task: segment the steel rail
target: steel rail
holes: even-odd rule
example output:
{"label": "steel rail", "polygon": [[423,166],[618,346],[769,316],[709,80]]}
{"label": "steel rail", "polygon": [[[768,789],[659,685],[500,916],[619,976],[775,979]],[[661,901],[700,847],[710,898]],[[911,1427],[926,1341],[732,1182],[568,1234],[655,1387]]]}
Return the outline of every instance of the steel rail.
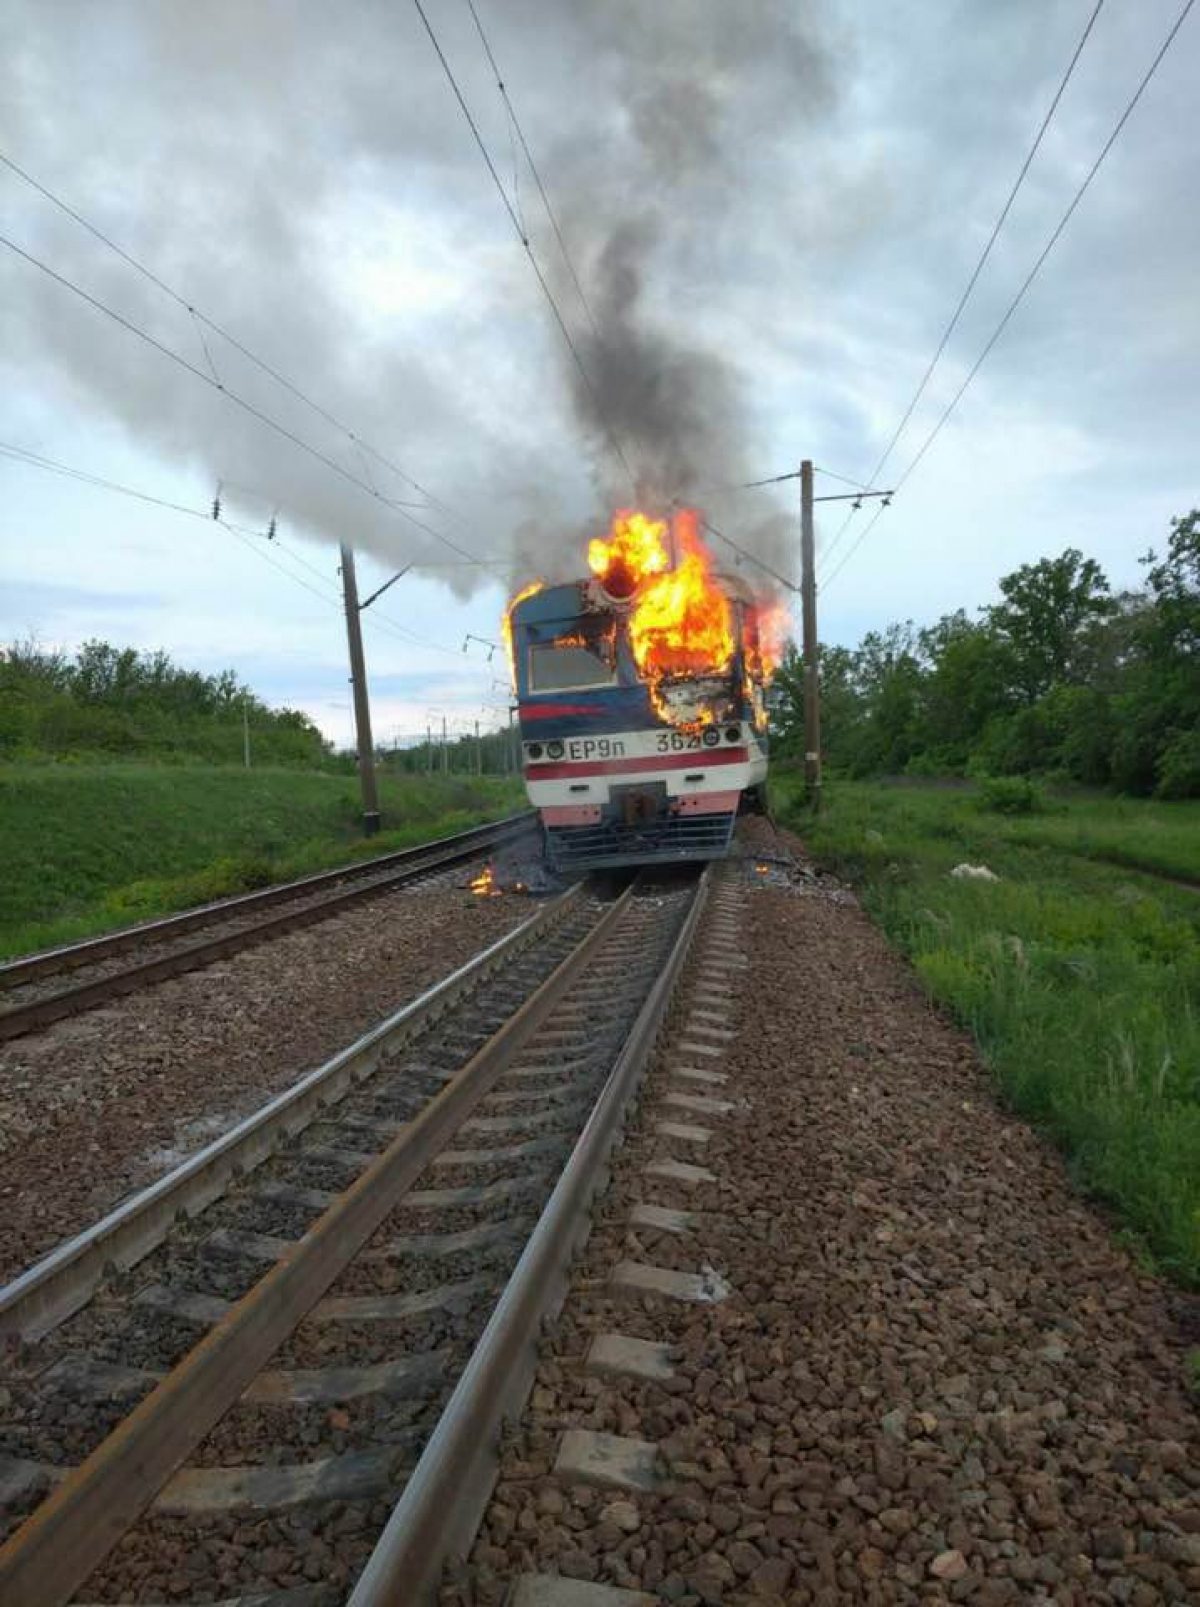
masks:
{"label": "steel rail", "polygon": [[139,923],[119,930],[0,963],[0,990],[22,985],[44,975],[75,969],[150,940],[167,939],[191,930],[298,897],[394,867],[399,868],[437,850],[471,845],[482,846],[493,838],[505,841],[531,826],[537,812],[529,810],[407,848],[243,894],[221,899],[175,914]]}
{"label": "steel rail", "polygon": [[128,1269],[157,1246],[180,1215],[195,1215],[223,1192],[231,1179],[254,1169],[339,1099],[351,1083],[370,1077],[384,1054],[393,1052],[524,949],[558,925],[576,904],[582,884],[575,885],[490,946],[159,1179],[116,1207],[97,1223],[58,1247],[0,1290],[0,1332],[35,1340],[85,1303],[109,1268]]}
{"label": "steel rail", "polygon": [[671,952],[637,1018],[551,1196],[477,1346],[350,1597],[348,1607],[434,1607],[444,1565],[452,1556],[466,1554],[486,1508],[499,1466],[498,1434],[503,1420],[521,1414],[535,1371],[541,1322],[561,1307],[571,1260],[588,1236],[590,1202],[605,1180],[608,1158],[655,1046],[706,903],[711,874],[707,869],[698,881],[695,898]]}
{"label": "steel rail", "polygon": [[624,911],[633,893],[628,887],[559,966],[309,1230],[134,1409],[83,1463],[69,1473],[0,1550],[0,1598],[7,1607],[63,1607],[139,1516],[371,1236],[577,979]]}
{"label": "steel rail", "polygon": [[[434,855],[422,857],[397,868],[390,876],[363,886],[351,886],[301,910],[289,909],[249,926],[193,943],[172,952],[0,1012],[0,1041],[10,1040],[71,1015],[189,971],[262,942],[315,923],[352,906],[383,895],[425,875],[475,857],[484,843],[476,840]],[[527,829],[524,823],[504,835],[487,839],[488,845],[515,837]]]}

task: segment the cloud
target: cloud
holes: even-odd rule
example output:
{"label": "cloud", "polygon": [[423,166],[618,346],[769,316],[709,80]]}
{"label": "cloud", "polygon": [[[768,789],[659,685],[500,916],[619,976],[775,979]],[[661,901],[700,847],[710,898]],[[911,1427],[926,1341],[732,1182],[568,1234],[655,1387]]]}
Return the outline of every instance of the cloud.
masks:
{"label": "cloud", "polygon": [[[793,491],[743,497],[713,488],[793,467],[802,455],[849,475],[867,473],[903,411],[1031,140],[1085,19],[1076,0],[969,9],[907,0],[890,7],[727,0],[478,1],[497,59],[552,197],[597,325],[593,331],[522,167],[466,5],[432,0],[428,10],[593,379],[584,383],[558,334],[413,9],[373,0],[206,4],[14,0],[0,107],[0,145],[446,504],[395,510],[381,501],[424,499],[12,176],[0,174],[10,232],[23,244],[330,457],[366,489],[316,461],[21,262],[0,257],[0,342],[5,353],[5,420],[39,419],[36,445],[119,439],[157,484],[177,474],[201,500],[221,481],[249,523],[278,512],[286,538],[349,539],[384,562],[423,564],[454,627],[482,582],[405,512],[478,554],[509,557],[513,572],[578,570],[582,538],[630,492],[607,434],[618,436],[643,496],[702,495],[720,523],[794,573]],[[1194,205],[1195,136],[1177,113],[1200,62],[1200,25],[1186,26],[1023,307],[912,483],[822,606],[832,637],[891,611],[951,606],[1015,563],[1074,541],[1126,569],[1194,475],[1200,214]],[[946,359],[895,458],[902,469],[974,358],[1175,17],[1176,0],[1105,10]],[[81,515],[77,539],[60,530],[64,564],[96,563]],[[202,635],[178,600],[162,631],[189,646]],[[437,633],[430,591],[393,605]],[[42,561],[16,529],[18,562],[44,582]]]}

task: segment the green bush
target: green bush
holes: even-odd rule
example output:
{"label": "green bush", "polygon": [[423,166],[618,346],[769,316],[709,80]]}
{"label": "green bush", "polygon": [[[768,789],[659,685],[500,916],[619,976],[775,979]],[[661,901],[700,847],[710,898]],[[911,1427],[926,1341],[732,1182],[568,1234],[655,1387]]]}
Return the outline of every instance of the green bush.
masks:
{"label": "green bush", "polygon": [[1041,789],[1026,777],[997,776],[983,779],[980,786],[978,804],[982,810],[1008,815],[1025,815],[1045,812],[1047,806],[1045,796]]}
{"label": "green bush", "polygon": [[1160,798],[1174,800],[1200,797],[1200,732],[1193,731],[1180,734],[1166,748],[1159,761],[1156,794]]}

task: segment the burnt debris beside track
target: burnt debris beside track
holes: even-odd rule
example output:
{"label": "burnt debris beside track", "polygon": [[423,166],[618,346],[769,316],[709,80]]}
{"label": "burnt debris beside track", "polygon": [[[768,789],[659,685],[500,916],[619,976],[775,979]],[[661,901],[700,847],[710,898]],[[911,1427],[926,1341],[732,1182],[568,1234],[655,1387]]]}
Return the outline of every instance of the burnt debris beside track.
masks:
{"label": "burnt debris beside track", "polygon": [[0,1041],[11,1039],[310,924],[410,884],[420,883],[532,836],[536,824],[532,810],[441,839],[101,936],[0,964]]}
{"label": "burnt debris beside track", "polygon": [[[570,1251],[629,1093],[661,1023],[701,904],[703,880],[689,874],[633,885],[609,901],[587,884],[568,891],[491,949],[247,1121],[36,1266],[0,1295],[0,1326],[16,1339],[4,1383],[10,1401],[0,1480],[11,1534],[0,1556],[0,1593],[7,1604],[65,1601],[82,1585],[88,1600],[213,1598],[313,1578],[314,1558],[326,1557],[325,1585],[344,1588],[365,1559],[408,1469],[421,1470],[421,1453],[493,1310],[509,1310],[505,1369],[530,1366],[538,1316]],[[179,1578],[179,1532],[201,1533],[205,1572]],[[250,1520],[260,1533],[249,1553],[236,1534]],[[494,1440],[471,1421],[475,1452]],[[481,1468],[480,1506],[491,1471]],[[507,1382],[494,1399],[513,1401]]]}

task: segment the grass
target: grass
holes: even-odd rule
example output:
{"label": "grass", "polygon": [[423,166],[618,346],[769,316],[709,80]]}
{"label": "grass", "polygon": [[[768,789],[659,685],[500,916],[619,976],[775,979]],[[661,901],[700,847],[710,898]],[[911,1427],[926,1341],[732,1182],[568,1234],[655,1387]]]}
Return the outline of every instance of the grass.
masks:
{"label": "grass", "polygon": [[524,804],[519,784],[499,777],[380,777],[384,831],[368,841],[361,837],[357,778],[317,772],[202,766],[159,766],[131,763],[57,765],[32,763],[0,765],[0,839],[4,844],[0,902],[0,957],[73,940],[238,892],[428,840],[511,812]]}
{"label": "grass", "polygon": [[1102,862],[1200,883],[1200,804],[1192,802],[1168,803],[1137,799],[1079,797],[1053,804],[1049,812],[1006,822],[1003,834],[1013,845],[1043,846]]}
{"label": "grass", "polygon": [[[1186,840],[1200,828],[1196,806],[1082,800],[1053,815],[1013,818],[989,814],[969,795],[941,789],[834,783],[824,815],[815,822],[802,810],[799,783],[785,775],[775,783],[776,806],[822,863],[859,884],[867,909],[915,968],[929,992],[974,1034],[1007,1102],[1059,1142],[1082,1186],[1112,1207],[1163,1268],[1188,1285],[1200,1285],[1200,894],[1102,862],[1134,853],[1149,868],[1179,876],[1195,865],[1195,847]],[[1000,879],[994,882],[955,881],[948,872],[961,861],[986,864]]]}
{"label": "grass", "polygon": [[[983,822],[979,789],[967,786],[949,788],[905,782],[894,789],[905,801],[904,817],[923,832],[968,842],[980,839],[981,827],[986,826],[986,840],[1028,847],[1048,847],[1067,854],[1200,884],[1200,802],[1173,803],[1080,793],[1058,797],[1042,795],[1045,804],[1038,812],[1010,817],[995,814]],[[890,790],[887,783],[878,785],[878,791]]]}

